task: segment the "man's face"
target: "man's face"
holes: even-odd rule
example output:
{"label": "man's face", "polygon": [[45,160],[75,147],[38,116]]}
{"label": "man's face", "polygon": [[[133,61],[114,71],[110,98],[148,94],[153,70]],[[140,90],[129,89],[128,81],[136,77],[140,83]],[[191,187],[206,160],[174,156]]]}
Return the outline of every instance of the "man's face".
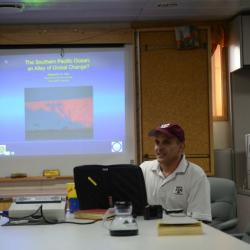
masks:
{"label": "man's face", "polygon": [[172,137],[170,138],[167,136],[161,133],[159,133],[159,134],[155,136],[155,149],[156,157],[160,164],[161,163],[166,165],[170,165],[179,161],[184,150],[184,143],[179,141],[176,137]]}

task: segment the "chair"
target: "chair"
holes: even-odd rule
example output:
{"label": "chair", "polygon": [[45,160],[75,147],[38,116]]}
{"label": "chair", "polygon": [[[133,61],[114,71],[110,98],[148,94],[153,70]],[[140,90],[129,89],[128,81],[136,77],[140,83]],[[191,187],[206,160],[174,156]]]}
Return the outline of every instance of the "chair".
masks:
{"label": "chair", "polygon": [[210,225],[218,229],[223,231],[228,232],[236,227],[238,222],[237,213],[236,187],[234,181],[228,179],[216,177],[209,177],[208,179],[210,183],[211,195],[211,203],[212,221]]}
{"label": "chair", "polygon": [[250,244],[250,223],[247,227],[246,231],[243,233],[236,233],[232,234],[232,235],[241,240]]}

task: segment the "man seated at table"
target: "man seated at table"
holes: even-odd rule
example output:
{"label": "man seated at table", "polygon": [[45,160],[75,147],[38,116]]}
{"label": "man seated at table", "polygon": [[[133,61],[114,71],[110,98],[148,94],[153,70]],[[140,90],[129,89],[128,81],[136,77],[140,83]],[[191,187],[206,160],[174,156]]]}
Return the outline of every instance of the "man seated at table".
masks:
{"label": "man seated at table", "polygon": [[188,216],[190,216],[196,219],[208,222],[211,221],[210,187],[207,177],[202,168],[186,159],[184,154],[185,140],[184,130],[177,124],[173,123],[166,123],[149,132],[149,136],[154,137],[155,143],[154,147],[156,156],[156,160],[148,161],[143,162],[140,166],[143,172],[146,186],[148,201],[149,205],[161,205],[165,210],[181,209]]}

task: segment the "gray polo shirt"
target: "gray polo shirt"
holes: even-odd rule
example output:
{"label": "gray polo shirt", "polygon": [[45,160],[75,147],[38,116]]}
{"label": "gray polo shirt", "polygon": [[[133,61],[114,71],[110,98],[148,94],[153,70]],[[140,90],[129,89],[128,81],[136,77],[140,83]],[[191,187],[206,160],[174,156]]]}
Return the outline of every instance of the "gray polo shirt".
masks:
{"label": "gray polo shirt", "polygon": [[143,162],[140,166],[142,169],[144,175],[146,186],[148,202],[151,205],[162,205],[166,209],[183,209],[187,215],[199,220],[211,221],[210,187],[207,177],[202,168],[195,164],[187,161],[184,154],[177,168],[172,174],[166,177],[165,178],[160,169],[159,162],[156,160]]}

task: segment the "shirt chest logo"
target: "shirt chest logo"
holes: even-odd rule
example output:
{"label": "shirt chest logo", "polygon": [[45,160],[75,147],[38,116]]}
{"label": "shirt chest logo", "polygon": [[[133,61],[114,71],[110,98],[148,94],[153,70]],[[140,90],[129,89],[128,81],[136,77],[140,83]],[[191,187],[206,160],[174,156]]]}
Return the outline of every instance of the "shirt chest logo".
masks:
{"label": "shirt chest logo", "polygon": [[183,186],[176,186],[174,189],[173,193],[177,195],[183,195]]}

